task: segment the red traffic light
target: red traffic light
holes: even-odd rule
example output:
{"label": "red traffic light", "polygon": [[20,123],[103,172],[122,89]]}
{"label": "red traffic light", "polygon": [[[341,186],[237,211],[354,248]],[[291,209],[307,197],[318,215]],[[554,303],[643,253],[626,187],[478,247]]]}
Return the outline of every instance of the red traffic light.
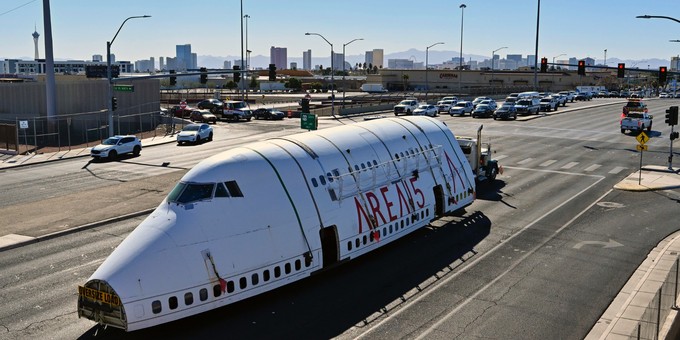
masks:
{"label": "red traffic light", "polygon": [[619,63],[618,65],[618,69],[624,69],[624,67],[625,67],[623,63]]}
{"label": "red traffic light", "polygon": [[663,66],[659,67],[659,77],[658,75],[659,81],[660,83],[665,84],[667,79],[667,67]]}

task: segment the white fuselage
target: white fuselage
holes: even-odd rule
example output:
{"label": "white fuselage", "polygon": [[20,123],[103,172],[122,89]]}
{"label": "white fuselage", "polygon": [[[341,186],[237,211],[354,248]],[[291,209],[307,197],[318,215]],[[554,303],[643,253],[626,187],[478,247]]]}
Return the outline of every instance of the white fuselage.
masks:
{"label": "white fuselage", "polygon": [[[238,301],[304,278],[316,271],[359,256],[429,224],[431,220],[469,205],[475,197],[475,181],[470,165],[450,130],[440,121],[425,116],[381,119],[277,138],[229,150],[202,161],[186,174],[175,189],[146,220],[131,233],[88,280],[85,287],[92,289],[89,298],[79,297],[78,310],[81,316],[130,331],[182,318]],[[106,291],[119,297],[120,305],[113,308],[91,296],[97,291]]]}

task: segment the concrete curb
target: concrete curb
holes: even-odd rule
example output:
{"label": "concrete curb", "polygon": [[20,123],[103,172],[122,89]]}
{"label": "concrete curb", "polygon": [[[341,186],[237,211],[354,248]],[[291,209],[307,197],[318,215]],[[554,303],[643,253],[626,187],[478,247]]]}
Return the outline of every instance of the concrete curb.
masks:
{"label": "concrete curb", "polygon": [[8,245],[0,247],[0,252],[7,250],[16,248],[63,236],[73,233],[94,228],[108,224],[118,222],[152,213],[157,208],[152,208],[119,216],[87,224],[40,236]]}

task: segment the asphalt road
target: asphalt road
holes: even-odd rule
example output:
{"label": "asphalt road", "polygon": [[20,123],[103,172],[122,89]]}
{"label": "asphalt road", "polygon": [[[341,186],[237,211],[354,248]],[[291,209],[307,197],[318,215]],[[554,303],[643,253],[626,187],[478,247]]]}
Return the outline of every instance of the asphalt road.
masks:
{"label": "asphalt road", "polygon": [[[378,339],[409,338],[582,339],[651,248],[679,227],[674,222],[680,191],[636,193],[612,191],[612,186],[637,168],[639,160],[633,136],[619,133],[617,105],[561,113],[535,119],[503,122],[462,117],[441,117],[456,134],[472,135],[481,122],[486,140],[490,140],[505,171],[492,186],[482,188],[464,216],[450,217],[374,253],[304,281],[228,307],[166,325],[129,334],[110,329],[102,330],[88,320],[78,320],[75,312],[77,285],[82,284],[118,243],[141,221],[140,217],[2,252],[0,259],[0,297],[4,308],[0,312],[0,338],[94,338],[147,338],[152,337],[305,338]],[[169,145],[145,149],[141,157],[113,163],[88,164],[86,159],[62,161],[47,165],[4,171],[0,184],[10,189],[0,199],[0,214],[18,210],[12,223],[34,225],[25,231],[37,233],[56,223],[74,223],[107,215],[110,211],[95,206],[132,190],[128,202],[135,202],[132,210],[141,208],[139,200],[153,208],[188,167],[218,149],[261,138],[296,131],[294,123],[261,122],[251,128],[223,126],[225,139],[188,148]],[[650,110],[657,117],[643,164],[666,164],[669,127],[663,125],[663,110],[678,100],[649,102]],[[55,207],[68,201],[68,210]],[[157,166],[167,160],[172,168]],[[130,207],[120,203],[114,211]]]}

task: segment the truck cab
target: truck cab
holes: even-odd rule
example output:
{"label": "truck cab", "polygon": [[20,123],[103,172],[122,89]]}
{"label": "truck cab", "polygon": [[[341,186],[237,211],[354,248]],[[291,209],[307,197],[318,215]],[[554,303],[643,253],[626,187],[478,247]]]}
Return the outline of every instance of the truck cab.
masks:
{"label": "truck cab", "polygon": [[482,124],[477,131],[477,138],[472,137],[456,136],[456,139],[471,166],[477,182],[491,182],[495,181],[497,174],[502,173],[503,169],[498,164],[497,160],[492,159],[492,151],[490,143],[481,143],[481,132],[483,128]]}

